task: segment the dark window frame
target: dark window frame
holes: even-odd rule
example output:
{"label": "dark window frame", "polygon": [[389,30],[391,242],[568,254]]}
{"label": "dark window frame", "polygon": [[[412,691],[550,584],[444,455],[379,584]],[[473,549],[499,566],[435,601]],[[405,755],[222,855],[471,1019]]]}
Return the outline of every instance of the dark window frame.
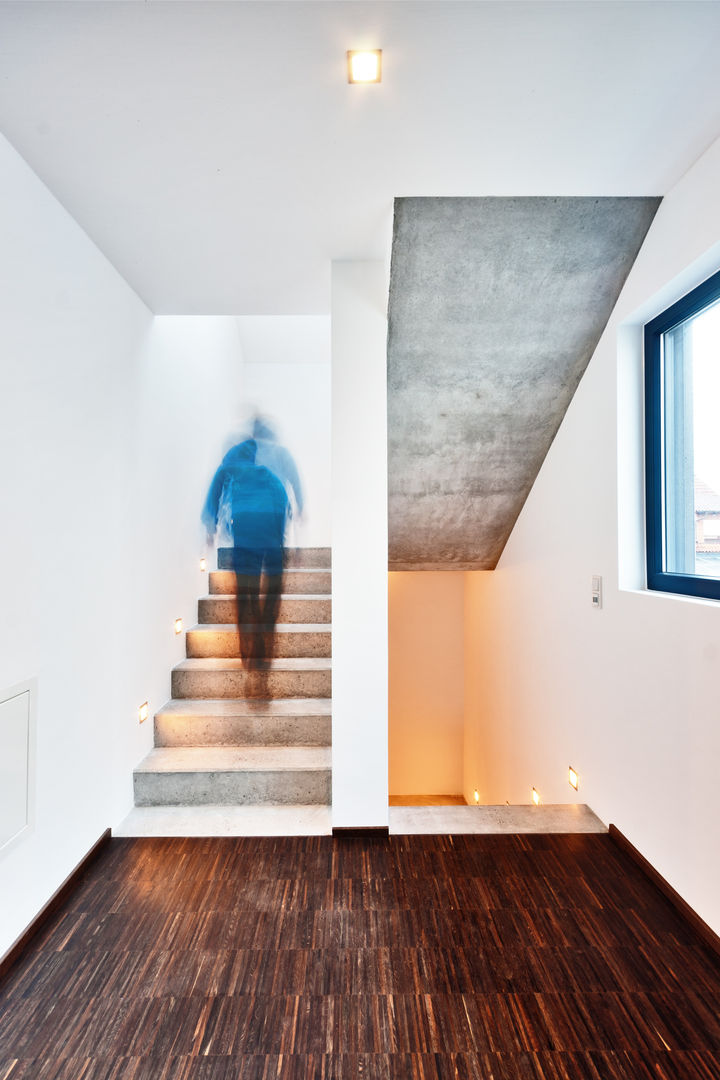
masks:
{"label": "dark window frame", "polygon": [[720,298],[720,271],[698,286],[645,325],[644,335],[645,395],[645,464],[647,584],[648,589],[720,601],[720,579],[666,571],[663,566],[665,527],[664,466],[665,422],[663,352],[663,335],[685,320],[697,314]]}

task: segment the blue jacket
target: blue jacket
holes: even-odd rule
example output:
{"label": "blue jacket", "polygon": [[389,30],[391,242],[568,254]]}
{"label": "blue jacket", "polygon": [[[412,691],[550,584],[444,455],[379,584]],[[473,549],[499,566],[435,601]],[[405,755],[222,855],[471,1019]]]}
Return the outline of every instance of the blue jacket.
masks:
{"label": "blue jacket", "polygon": [[253,440],[247,440],[231,449],[225,456],[212,481],[202,514],[202,521],[209,532],[215,533],[221,505],[227,500],[231,510],[234,545],[257,550],[282,547],[289,505],[288,497],[284,486],[270,470],[254,463],[255,445]]}

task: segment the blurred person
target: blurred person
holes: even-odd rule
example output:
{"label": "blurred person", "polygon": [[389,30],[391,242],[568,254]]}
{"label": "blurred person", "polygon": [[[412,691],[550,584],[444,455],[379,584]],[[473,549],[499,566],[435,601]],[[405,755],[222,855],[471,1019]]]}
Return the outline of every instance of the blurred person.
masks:
{"label": "blurred person", "polygon": [[283,483],[290,502],[290,512],[292,517],[298,519],[302,517],[303,509],[303,495],[301,481],[296,464],[289,450],[278,442],[277,435],[268,418],[256,413],[253,422],[251,436],[257,444],[256,463],[267,468]]}
{"label": "blurred person", "polygon": [[285,532],[289,509],[289,501],[284,485],[273,472],[256,462],[257,445],[255,439],[245,439],[227,452],[213,478],[202,514],[209,546],[213,544],[221,508],[227,505],[231,519],[230,525],[233,541],[233,568],[236,579],[237,619],[240,655],[248,670],[265,667],[273,655],[275,630],[281,597]]}
{"label": "blurred person", "polygon": [[[294,523],[302,519],[304,502],[302,485],[298,469],[290,451],[279,442],[274,428],[269,418],[256,412],[239,429],[233,440],[233,445],[223,458],[222,465],[232,460],[237,446],[248,439],[253,439],[257,445],[255,463],[268,469],[278,478],[285,488],[289,502],[288,516]],[[226,539],[232,543],[233,538],[231,525],[232,513],[228,500],[224,497],[221,501],[217,522],[218,526],[217,530],[220,541]]]}

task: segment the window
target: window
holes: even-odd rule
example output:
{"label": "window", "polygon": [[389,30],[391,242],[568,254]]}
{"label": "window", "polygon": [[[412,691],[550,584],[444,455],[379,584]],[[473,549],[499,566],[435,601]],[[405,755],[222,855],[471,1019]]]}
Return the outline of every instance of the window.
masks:
{"label": "window", "polygon": [[647,504],[647,575],[649,588],[720,600],[720,277],[717,273],[645,326],[646,478]]}

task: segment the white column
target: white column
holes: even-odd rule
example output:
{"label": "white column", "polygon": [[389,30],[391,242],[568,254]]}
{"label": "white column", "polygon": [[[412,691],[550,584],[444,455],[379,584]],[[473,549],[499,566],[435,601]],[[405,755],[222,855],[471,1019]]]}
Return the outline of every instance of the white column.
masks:
{"label": "white column", "polygon": [[332,819],[334,827],[382,827],[388,825],[388,651],[386,338],[387,285],[385,268],[382,262],[333,262],[332,267],[332,429],[333,709],[332,740],[333,798]]}

